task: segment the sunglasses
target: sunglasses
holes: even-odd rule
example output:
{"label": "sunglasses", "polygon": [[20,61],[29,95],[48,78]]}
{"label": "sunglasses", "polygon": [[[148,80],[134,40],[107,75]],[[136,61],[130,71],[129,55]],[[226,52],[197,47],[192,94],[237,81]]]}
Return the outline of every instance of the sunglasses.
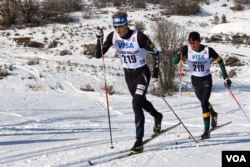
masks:
{"label": "sunglasses", "polygon": [[120,25],[114,26],[116,25],[112,26],[116,29],[120,29],[124,27],[124,25]]}
{"label": "sunglasses", "polygon": [[197,41],[189,41],[189,44],[193,45],[197,43]]}

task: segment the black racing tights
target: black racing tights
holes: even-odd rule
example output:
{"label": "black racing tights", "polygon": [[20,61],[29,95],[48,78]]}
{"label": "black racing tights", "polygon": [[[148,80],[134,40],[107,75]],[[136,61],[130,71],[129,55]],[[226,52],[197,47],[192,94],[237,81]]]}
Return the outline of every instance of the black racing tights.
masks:
{"label": "black racing tights", "polygon": [[210,110],[209,106],[211,105],[209,102],[210,94],[211,96],[212,86],[212,77],[210,73],[208,76],[202,77],[191,76],[192,85],[193,85],[196,97],[198,98],[201,103],[205,128],[209,128],[210,127],[209,122],[210,124]]}
{"label": "black racing tights", "polygon": [[136,69],[124,69],[125,74],[125,78],[129,91],[133,98],[132,99],[132,104],[135,116],[136,134],[136,139],[141,141],[144,135],[144,127],[145,119],[143,111],[143,109],[149,113],[151,115],[156,118],[158,116],[158,112],[157,111],[154,107],[151,102],[149,102],[146,98],[147,89],[150,81],[150,71],[147,65],[144,66]]}

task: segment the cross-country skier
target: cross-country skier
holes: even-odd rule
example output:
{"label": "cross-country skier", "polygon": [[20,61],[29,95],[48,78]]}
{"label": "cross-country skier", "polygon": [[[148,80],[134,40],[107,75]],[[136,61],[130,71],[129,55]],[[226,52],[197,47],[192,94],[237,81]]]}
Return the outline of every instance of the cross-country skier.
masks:
{"label": "cross-country skier", "polygon": [[191,74],[191,80],[194,90],[196,96],[201,103],[202,110],[203,114],[202,114],[204,122],[204,133],[201,135],[201,139],[206,139],[210,138],[210,115],[211,117],[211,124],[212,128],[217,127],[217,121],[218,113],[214,111],[214,110],[209,100],[212,89],[212,77],[210,71],[210,59],[214,59],[219,65],[224,79],[224,83],[227,88],[230,88],[232,82],[228,77],[222,58],[217,54],[213,48],[207,46],[200,43],[201,41],[200,34],[194,31],[190,33],[188,38],[189,44],[182,47],[179,53],[175,56],[173,60],[174,64],[179,64],[181,54],[187,61],[188,66]]}
{"label": "cross-country skier", "polygon": [[[119,11],[114,13],[112,17],[114,31],[110,32],[107,37],[102,45],[104,35],[102,29],[97,28],[96,33],[97,39],[98,37],[95,53],[96,58],[100,58],[107,52],[109,48],[113,45],[117,52],[119,56],[125,75],[125,79],[130,93],[132,97],[132,105],[134,112],[135,116],[136,136],[136,140],[133,146],[130,150],[131,153],[138,153],[143,151],[143,145],[144,127],[145,119],[143,111],[144,110],[154,117],[154,124],[153,129],[154,133],[159,133],[161,129],[161,124],[163,115],[156,110],[152,104],[152,103],[147,100],[146,97],[147,90],[150,82],[151,76],[150,70],[146,62],[146,53],[148,52],[152,55],[154,63],[153,64],[152,84],[156,89],[159,88],[158,72],[159,70],[159,53],[152,42],[145,34],[140,31],[130,29],[128,26],[127,12]],[[101,44],[103,49],[101,51]]]}

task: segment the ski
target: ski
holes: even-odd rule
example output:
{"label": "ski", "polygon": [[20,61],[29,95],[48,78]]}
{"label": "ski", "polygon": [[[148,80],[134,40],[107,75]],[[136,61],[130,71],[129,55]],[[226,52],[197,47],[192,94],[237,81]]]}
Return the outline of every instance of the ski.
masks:
{"label": "ski", "polygon": [[232,121],[228,121],[228,122],[218,125],[214,128],[212,128],[211,127],[210,132],[212,132],[218,129],[223,127],[232,123]]}
{"label": "ski", "polygon": [[[130,153],[129,150],[124,151],[120,152],[121,153],[117,155],[106,159],[101,160],[103,159],[96,159],[96,163],[95,160],[89,160],[88,163],[90,166],[93,166],[100,163],[109,162],[111,161],[120,159],[128,157],[139,154],[143,153],[144,152],[138,153]],[[167,128],[161,130],[158,134],[154,134],[148,138],[143,141],[143,145],[146,145],[147,144],[156,138],[165,133],[173,129],[181,124],[182,123],[178,123],[176,124],[171,126]],[[105,158],[105,155],[102,157]]]}
{"label": "ski", "polygon": [[[210,129],[210,133],[212,133],[212,132],[221,128],[232,123],[232,121],[228,121],[228,122],[221,124],[220,124],[215,127]],[[200,138],[200,136],[195,136],[195,138],[197,138],[199,140],[198,138]],[[190,139],[191,139],[190,135],[189,138]],[[200,140],[202,140],[201,138]]]}
{"label": "ski", "polygon": [[133,155],[140,154],[138,153],[127,153],[127,150],[126,153],[122,152],[122,153],[116,156],[115,156],[105,159],[98,160],[95,162],[92,160],[93,161],[89,160],[88,162],[90,166],[93,166],[101,163],[110,162],[111,161],[120,159],[128,157]]}
{"label": "ski", "polygon": [[143,145],[147,144],[148,143],[157,137],[165,133],[166,132],[167,132],[176,127],[180,125],[181,123],[180,122],[172,126],[161,130],[158,134],[154,134],[149,138],[148,138],[143,141]]}

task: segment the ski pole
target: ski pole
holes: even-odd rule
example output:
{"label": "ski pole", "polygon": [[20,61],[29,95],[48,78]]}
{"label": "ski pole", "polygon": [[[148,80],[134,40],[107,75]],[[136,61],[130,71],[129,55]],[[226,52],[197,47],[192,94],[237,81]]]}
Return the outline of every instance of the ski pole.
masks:
{"label": "ski pole", "polygon": [[[102,40],[100,37],[99,41],[100,39],[100,43],[102,58],[103,65],[104,79],[104,85],[106,97],[106,101],[108,116],[109,127],[110,137],[111,146],[109,147],[113,149],[114,148],[112,140],[112,136],[111,125],[110,116],[109,103],[108,94],[108,90],[106,80],[106,72],[104,58],[103,49]],[[98,26],[97,28],[99,28]]]}
{"label": "ski pole", "polygon": [[183,60],[182,52],[180,55],[180,61],[179,72],[180,84],[182,80],[182,67],[183,69],[182,65],[183,66],[182,62],[183,64],[182,58]]}
{"label": "ski pole", "polygon": [[[182,80],[182,53],[180,54],[180,58],[179,73],[179,80],[180,78],[179,83],[179,106],[178,115],[181,109],[181,92],[182,82],[181,84]],[[180,137],[179,130],[179,126],[178,128],[178,132],[177,137],[179,138]]]}
{"label": "ski pole", "polygon": [[241,110],[249,122],[250,122],[250,120],[243,109],[238,101],[234,95],[230,88],[228,88],[228,90],[232,96],[235,101],[238,105]]}
{"label": "ski pole", "polygon": [[177,119],[178,119],[185,129],[189,134],[192,139],[197,143],[199,143],[194,137],[191,133],[187,128],[183,122],[175,112],[172,107],[171,107],[163,96],[162,97],[164,101],[168,106],[172,112],[173,112]]}

